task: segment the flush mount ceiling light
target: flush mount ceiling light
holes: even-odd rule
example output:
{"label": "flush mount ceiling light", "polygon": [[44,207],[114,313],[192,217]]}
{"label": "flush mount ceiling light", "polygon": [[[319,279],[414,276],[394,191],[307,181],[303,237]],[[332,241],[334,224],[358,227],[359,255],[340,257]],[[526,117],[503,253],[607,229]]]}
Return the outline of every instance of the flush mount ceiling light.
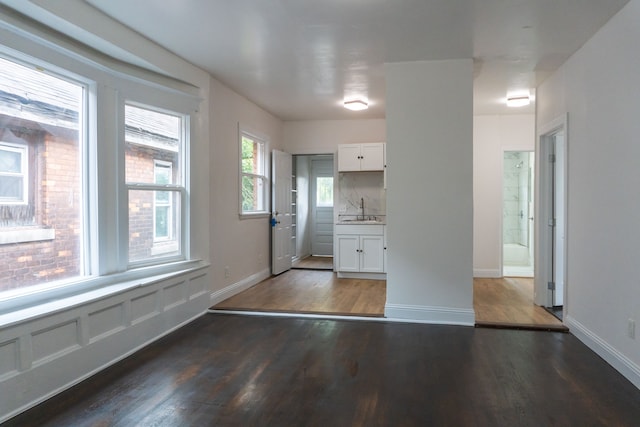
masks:
{"label": "flush mount ceiling light", "polygon": [[528,95],[520,95],[516,96],[511,96],[507,97],[506,104],[509,107],[520,107],[525,106],[530,104],[530,96]]}
{"label": "flush mount ceiling light", "polygon": [[364,110],[368,108],[368,103],[362,100],[353,100],[349,101],[345,101],[344,104],[344,108],[351,110],[356,111]]}

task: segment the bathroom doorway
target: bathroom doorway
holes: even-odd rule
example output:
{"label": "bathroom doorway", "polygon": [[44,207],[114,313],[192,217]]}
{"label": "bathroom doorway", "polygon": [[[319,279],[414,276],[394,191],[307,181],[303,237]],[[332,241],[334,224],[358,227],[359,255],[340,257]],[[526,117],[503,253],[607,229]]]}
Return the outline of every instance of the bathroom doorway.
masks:
{"label": "bathroom doorway", "polygon": [[533,228],[534,196],[534,183],[535,157],[533,151],[505,151],[503,159],[503,210],[502,233],[503,251],[502,261],[503,276],[510,277],[534,277],[534,232]]}

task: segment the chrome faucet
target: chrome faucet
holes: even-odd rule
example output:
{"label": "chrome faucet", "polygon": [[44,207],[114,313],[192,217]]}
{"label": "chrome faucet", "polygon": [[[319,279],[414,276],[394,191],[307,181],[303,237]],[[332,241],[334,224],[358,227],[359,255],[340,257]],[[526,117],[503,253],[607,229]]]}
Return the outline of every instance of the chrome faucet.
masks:
{"label": "chrome faucet", "polygon": [[364,200],[362,197],[361,199],[361,203],[360,208],[362,213],[361,217],[362,215],[362,219],[364,222],[365,218],[364,204]]}

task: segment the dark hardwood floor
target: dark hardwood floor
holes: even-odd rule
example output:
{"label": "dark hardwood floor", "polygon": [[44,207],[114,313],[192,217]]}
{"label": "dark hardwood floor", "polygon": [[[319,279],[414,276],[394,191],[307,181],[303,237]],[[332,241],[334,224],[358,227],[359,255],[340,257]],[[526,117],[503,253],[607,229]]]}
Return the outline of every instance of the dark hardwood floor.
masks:
{"label": "dark hardwood floor", "polygon": [[640,421],[640,391],[570,334],[400,323],[265,317],[222,314],[208,314],[119,363],[8,422],[7,426],[398,426],[637,426]]}

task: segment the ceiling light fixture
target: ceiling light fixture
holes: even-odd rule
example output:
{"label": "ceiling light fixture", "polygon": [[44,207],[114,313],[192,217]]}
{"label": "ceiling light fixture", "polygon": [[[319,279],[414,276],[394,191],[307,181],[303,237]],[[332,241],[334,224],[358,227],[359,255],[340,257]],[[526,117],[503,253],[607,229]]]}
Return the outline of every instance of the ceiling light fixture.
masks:
{"label": "ceiling light fixture", "polygon": [[530,104],[530,96],[528,95],[521,95],[517,96],[513,96],[507,97],[506,104],[509,107],[520,107],[525,106]]}
{"label": "ceiling light fixture", "polygon": [[362,100],[353,100],[349,101],[345,101],[344,104],[344,108],[351,110],[356,111],[364,110],[368,108],[368,103]]}

